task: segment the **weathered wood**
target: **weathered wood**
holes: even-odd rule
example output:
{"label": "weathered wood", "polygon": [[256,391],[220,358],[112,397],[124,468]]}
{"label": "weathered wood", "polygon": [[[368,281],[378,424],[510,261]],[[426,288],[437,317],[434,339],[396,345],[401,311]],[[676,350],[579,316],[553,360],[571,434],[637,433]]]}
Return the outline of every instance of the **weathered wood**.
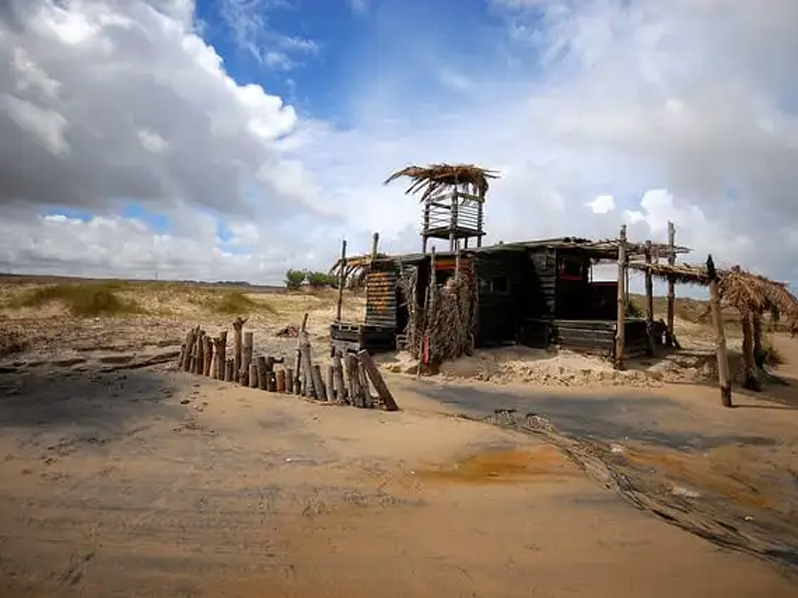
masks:
{"label": "weathered wood", "polygon": [[624,223],[620,229],[620,233],[618,243],[618,258],[617,263],[618,271],[617,308],[616,331],[615,355],[614,364],[615,369],[620,370],[624,370],[625,329],[626,295],[625,291],[626,275],[626,243],[627,239],[626,226]]}
{"label": "weathered wood", "polygon": [[201,376],[204,372],[205,364],[205,331],[200,329],[198,338],[196,342],[196,358],[193,372]]}
{"label": "weathered wood", "polygon": [[210,377],[213,379],[218,379],[218,372],[219,368],[218,364],[219,356],[218,345],[219,347],[218,338],[213,336],[212,341],[212,356]]}
{"label": "weathered wood", "polygon": [[290,394],[294,394],[295,390],[294,389],[295,380],[294,379],[294,372],[293,368],[286,368],[286,378],[285,382],[286,386],[286,392]]}
{"label": "weathered wood", "polygon": [[731,381],[729,364],[720,297],[718,276],[711,255],[707,258],[707,269],[710,282],[709,287],[711,312],[715,336],[717,366],[722,406],[727,407],[732,407]]}
{"label": "weathered wood", "polygon": [[758,376],[758,369],[756,363],[756,356],[754,346],[754,314],[747,310],[740,313],[743,335],[744,380],[743,387],[750,390],[760,391],[761,387]]}
{"label": "weathered wood", "polygon": [[257,388],[259,379],[258,376],[258,369],[256,363],[250,363],[249,367],[249,371],[248,380],[250,388]]}
{"label": "weathered wood", "polygon": [[339,351],[335,351],[333,358],[333,371],[334,381],[336,400],[343,404],[346,400],[346,391],[344,383],[344,377],[343,366],[340,353]]}
{"label": "weathered wood", "polygon": [[195,342],[197,332],[195,328],[192,328],[187,334],[185,344],[185,351],[183,357],[183,361],[180,368],[184,371],[189,371],[190,365],[190,359],[193,353],[194,342]]}
{"label": "weathered wood", "polygon": [[424,325],[420,327],[421,333],[419,334],[418,355],[416,374],[416,379],[420,378],[423,364],[424,366],[425,343],[432,343],[428,336],[429,328],[430,314],[434,314],[435,304],[434,300],[435,296],[436,276],[436,251],[434,246],[431,251],[430,262],[430,272],[426,292],[424,298],[424,303],[421,315]]}
{"label": "weathered wood", "polygon": [[204,369],[203,374],[207,377],[211,376],[212,370],[213,348],[212,338],[208,335],[205,335],[203,339],[204,345]]}
{"label": "weathered wood", "polygon": [[[647,344],[646,354],[650,357],[654,355],[655,348],[654,333],[654,311],[653,288],[653,276],[650,269],[646,269],[645,274],[645,298],[646,302],[645,309],[646,324]],[[645,263],[650,266],[652,263],[652,244],[649,239],[645,244]]]}
{"label": "weathered wood", "polygon": [[176,366],[177,370],[182,370],[183,364],[185,359],[186,349],[186,342],[182,342]]}
{"label": "weathered wood", "polygon": [[299,334],[300,357],[301,367],[303,371],[302,377],[304,382],[303,387],[303,395],[313,398],[318,396],[315,387],[313,376],[311,352],[311,347],[308,335],[306,330],[307,314],[305,315]]}
{"label": "weathered wood", "polygon": [[273,370],[268,370],[267,368],[266,375],[266,387],[267,391],[272,392],[276,392],[277,388],[277,383],[276,372]]}
{"label": "weathered wood", "polygon": [[257,387],[262,390],[267,390],[267,364],[265,356],[257,356],[256,361],[257,373],[258,379],[257,383]]}
{"label": "weathered wood", "polygon": [[343,297],[343,293],[345,284],[346,272],[346,252],[347,242],[344,238],[342,242],[340,267],[337,305],[336,314],[336,322],[340,322],[342,317]]}
{"label": "weathered wood", "polygon": [[757,368],[760,372],[764,371],[765,362],[766,356],[762,344],[762,314],[758,312],[754,312],[752,315],[753,335],[753,347],[755,363]]}
{"label": "weathered wood", "polygon": [[398,410],[398,406],[386,384],[379,370],[371,357],[366,350],[361,350],[358,354],[358,358],[375,389],[381,402],[383,403],[388,411],[394,411]]}
{"label": "weathered wood", "polygon": [[305,313],[297,336],[297,343],[294,372],[295,374],[294,385],[296,394],[300,394],[301,391],[303,375],[302,370],[302,348],[303,338],[306,331],[306,327],[308,318],[308,313]]}
{"label": "weathered wood", "polygon": [[320,365],[314,364],[311,371],[312,373],[313,391],[316,399],[322,401],[327,401],[327,395],[322,376]]}
{"label": "weathered wood", "polygon": [[242,370],[239,374],[239,383],[244,386],[249,386],[249,369],[245,370]]}
{"label": "weathered wood", "polygon": [[[668,347],[673,347],[675,343],[674,328],[675,306],[675,280],[671,275],[668,279],[667,298],[666,343]],[[672,266],[675,265],[676,256],[675,253],[675,227],[673,222],[668,221],[668,241],[669,251],[667,259],[667,263]]]}
{"label": "weathered wood", "polygon": [[225,374],[224,378],[226,382],[232,382],[234,378],[234,358],[227,358],[225,365]]}
{"label": "weathered wood", "polygon": [[250,331],[243,333],[242,361],[240,369],[248,375],[249,367],[252,362],[253,357],[254,337],[254,333]]}
{"label": "weathered wood", "polygon": [[286,393],[286,370],[281,369],[276,371],[276,392],[281,393]]}
{"label": "weathered wood", "polygon": [[242,365],[243,333],[243,327],[247,320],[247,319],[239,317],[233,322],[234,334],[234,377],[236,382],[239,381]]}
{"label": "weathered wood", "polygon": [[224,378],[224,369],[226,361],[226,348],[228,331],[224,330],[220,332],[219,339],[219,348],[220,358],[218,362],[219,371],[218,374],[218,379],[223,380]]}
{"label": "weathered wood", "polygon": [[360,386],[358,372],[358,360],[353,354],[347,354],[345,358],[346,376],[348,388],[348,403],[356,406],[359,401],[360,391]]}
{"label": "weathered wood", "polygon": [[373,408],[373,401],[368,377],[363,364],[358,358],[357,367],[358,376],[361,390],[360,401],[360,408]]}
{"label": "weathered wood", "polygon": [[327,372],[326,385],[327,397],[330,402],[336,400],[335,387],[333,372],[335,367],[331,364],[327,366]]}

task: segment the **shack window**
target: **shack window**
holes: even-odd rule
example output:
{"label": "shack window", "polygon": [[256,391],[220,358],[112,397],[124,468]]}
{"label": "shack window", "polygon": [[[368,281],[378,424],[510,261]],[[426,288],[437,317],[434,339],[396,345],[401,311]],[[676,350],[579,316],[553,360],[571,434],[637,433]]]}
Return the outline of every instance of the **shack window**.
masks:
{"label": "shack window", "polygon": [[580,280],[583,278],[584,268],[584,264],[581,260],[572,258],[561,258],[558,270],[558,278],[572,280]]}

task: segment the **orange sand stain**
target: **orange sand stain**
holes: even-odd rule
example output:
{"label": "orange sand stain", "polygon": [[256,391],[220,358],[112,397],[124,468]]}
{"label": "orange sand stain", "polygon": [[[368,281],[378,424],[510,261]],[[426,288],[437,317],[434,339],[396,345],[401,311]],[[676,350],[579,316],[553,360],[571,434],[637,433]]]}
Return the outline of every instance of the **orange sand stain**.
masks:
{"label": "orange sand stain", "polygon": [[522,451],[518,450],[485,452],[459,461],[451,465],[415,471],[416,478],[430,482],[478,484],[495,483],[523,483],[537,481],[554,481],[579,475],[578,470],[558,451],[554,447],[544,446],[532,451]]}

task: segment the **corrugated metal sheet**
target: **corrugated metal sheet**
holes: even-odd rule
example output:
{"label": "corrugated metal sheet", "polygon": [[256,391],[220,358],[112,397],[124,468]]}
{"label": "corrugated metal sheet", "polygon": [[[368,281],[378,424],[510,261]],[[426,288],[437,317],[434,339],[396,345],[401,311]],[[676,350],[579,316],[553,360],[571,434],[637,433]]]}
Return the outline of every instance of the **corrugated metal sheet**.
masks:
{"label": "corrugated metal sheet", "polygon": [[366,324],[377,326],[396,327],[397,305],[397,277],[395,271],[373,271],[368,274],[366,284]]}

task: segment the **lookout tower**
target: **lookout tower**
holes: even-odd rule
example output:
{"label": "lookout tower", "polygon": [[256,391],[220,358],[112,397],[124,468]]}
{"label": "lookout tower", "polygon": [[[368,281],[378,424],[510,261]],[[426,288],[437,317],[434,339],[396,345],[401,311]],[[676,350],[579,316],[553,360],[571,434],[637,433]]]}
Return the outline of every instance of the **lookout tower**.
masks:
{"label": "lookout tower", "polygon": [[468,248],[470,239],[474,239],[477,247],[481,246],[484,233],[484,204],[489,185],[488,180],[498,178],[497,173],[472,165],[464,165],[434,164],[426,167],[410,166],[394,173],[385,182],[386,184],[405,175],[413,181],[405,192],[409,194],[420,194],[420,201],[423,205],[422,240],[422,251],[426,253],[429,238],[449,240],[450,251],[455,251],[461,246]]}

